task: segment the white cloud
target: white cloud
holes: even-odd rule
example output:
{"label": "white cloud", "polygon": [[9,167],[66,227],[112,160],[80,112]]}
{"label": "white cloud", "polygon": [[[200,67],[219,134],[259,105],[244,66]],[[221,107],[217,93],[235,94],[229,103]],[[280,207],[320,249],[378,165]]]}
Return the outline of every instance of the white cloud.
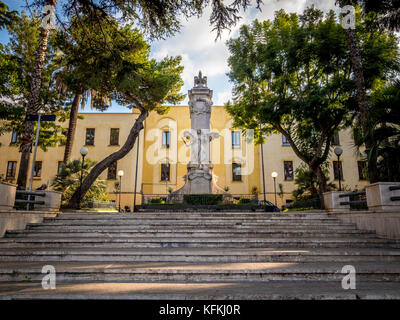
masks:
{"label": "white cloud", "polygon": [[228,90],[224,91],[217,93],[217,99],[215,99],[214,105],[219,105],[217,106],[223,105],[228,102],[228,101],[232,99],[232,94],[231,90]]}
{"label": "white cloud", "polygon": [[[227,59],[230,55],[225,43],[229,38],[237,36],[240,26],[244,24],[248,24],[256,18],[260,20],[273,19],[275,11],[283,9],[287,12],[294,12],[301,13],[305,7],[313,4],[318,8],[324,11],[335,8],[335,0],[264,0],[262,11],[251,9],[241,13],[242,18],[239,24],[230,31],[224,31],[221,38],[215,41],[216,33],[210,25],[209,20],[211,9],[210,5],[206,10],[203,15],[199,18],[194,17],[187,20],[183,19],[182,24],[181,32],[175,36],[162,41],[158,41],[152,44],[152,58],[161,59],[167,55],[172,56],[182,55],[182,63],[184,67],[183,75],[184,85],[181,92],[186,93],[193,85],[193,77],[201,70],[203,74],[208,77],[208,81],[210,84],[210,78],[218,78],[218,82],[215,87],[209,87],[214,90],[215,104],[221,105],[228,100],[231,94],[231,86],[226,75],[229,70]],[[187,105],[187,99],[181,103]]]}

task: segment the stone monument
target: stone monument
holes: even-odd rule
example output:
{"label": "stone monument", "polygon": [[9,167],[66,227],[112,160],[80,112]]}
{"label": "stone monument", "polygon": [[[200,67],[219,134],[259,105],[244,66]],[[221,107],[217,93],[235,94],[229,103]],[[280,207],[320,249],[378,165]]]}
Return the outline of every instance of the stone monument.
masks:
{"label": "stone monument", "polygon": [[219,137],[218,133],[210,131],[210,121],[213,91],[207,87],[207,77],[203,77],[200,70],[199,75],[194,77],[194,87],[188,91],[191,122],[191,130],[184,132],[185,143],[190,149],[190,161],[187,166],[188,172],[186,176],[184,176],[185,182],[184,186],[171,194],[172,197],[177,194],[198,194],[225,193],[221,188],[217,187],[213,178],[212,171],[213,165],[210,158],[210,142]]}

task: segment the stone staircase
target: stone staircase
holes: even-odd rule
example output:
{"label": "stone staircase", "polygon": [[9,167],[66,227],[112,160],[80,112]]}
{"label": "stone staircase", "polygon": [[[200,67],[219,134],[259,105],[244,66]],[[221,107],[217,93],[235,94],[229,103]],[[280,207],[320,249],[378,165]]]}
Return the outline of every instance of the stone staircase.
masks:
{"label": "stone staircase", "polygon": [[[374,233],[357,230],[354,224],[345,224],[322,212],[302,213],[228,212],[149,212],[117,214],[116,213],[61,213],[57,218],[46,218],[43,223],[28,225],[26,230],[8,231],[5,237],[0,239],[0,299],[77,298],[190,299],[310,299],[337,298],[344,299],[367,298],[400,298],[400,242],[376,237]],[[41,288],[42,268],[46,265],[53,265],[56,270],[57,290],[45,290]],[[344,276],[341,271],[344,265],[353,265],[356,270],[356,290],[343,290],[341,283]]]}

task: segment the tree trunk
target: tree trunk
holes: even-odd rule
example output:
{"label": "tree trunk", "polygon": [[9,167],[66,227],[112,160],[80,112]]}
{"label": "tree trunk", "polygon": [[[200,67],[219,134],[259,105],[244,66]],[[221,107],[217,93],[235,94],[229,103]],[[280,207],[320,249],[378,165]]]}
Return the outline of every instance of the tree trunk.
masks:
{"label": "tree trunk", "polygon": [[315,168],[311,167],[310,168],[314,173],[317,177],[318,183],[318,192],[321,204],[321,208],[324,209],[325,207],[323,195],[323,193],[327,191],[327,180],[320,166],[319,166]]}
{"label": "tree trunk", "polygon": [[91,186],[101,173],[106,169],[113,163],[118,160],[122,158],[131,151],[140,132],[144,127],[144,121],[148,115],[148,111],[142,108],[141,112],[130,131],[127,139],[123,146],[117,151],[107,157],[97,164],[90,172],[85,178],[79,192],[79,187],[76,191],[72,196],[69,202],[69,206],[72,208],[78,208],[78,204],[80,203]]}
{"label": "tree trunk", "polygon": [[[349,49],[351,61],[353,69],[357,96],[357,101],[360,114],[360,120],[362,135],[365,139],[365,144],[366,151],[367,156],[372,146],[371,136],[367,135],[368,129],[368,103],[366,94],[365,81],[363,73],[363,69],[361,57],[361,52],[357,38],[355,29],[347,28],[346,33],[347,44]],[[369,179],[371,183],[378,181],[379,177],[376,165],[376,161],[368,161],[368,167]],[[340,0],[339,3],[340,7],[343,7],[344,1]]]}
{"label": "tree trunk", "polygon": [[72,103],[71,108],[69,120],[69,125],[67,135],[66,146],[65,144],[64,158],[63,162],[66,164],[69,160],[71,155],[73,145],[75,134],[77,122],[79,106],[81,99],[82,94],[76,94]]}
{"label": "tree trunk", "polygon": [[[40,109],[40,93],[42,78],[42,73],[45,61],[47,46],[50,33],[50,28],[42,28],[39,40],[39,45],[36,52],[35,68],[33,72],[30,84],[30,90],[28,98],[26,113],[27,115],[32,114],[36,114]],[[18,188],[22,189],[26,188],[29,166],[30,158],[30,154],[32,150],[34,127],[34,122],[30,121],[25,123],[25,127],[20,148],[21,156],[17,182]],[[45,5],[51,5],[55,6],[57,0],[47,0]]]}

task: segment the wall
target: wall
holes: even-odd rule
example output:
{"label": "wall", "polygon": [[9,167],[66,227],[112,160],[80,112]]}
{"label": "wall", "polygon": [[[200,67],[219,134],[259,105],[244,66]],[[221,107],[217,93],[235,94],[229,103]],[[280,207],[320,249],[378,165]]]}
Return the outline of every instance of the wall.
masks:
{"label": "wall", "polygon": [[39,223],[43,222],[44,217],[55,217],[58,213],[41,212],[35,211],[36,212],[28,211],[0,211],[0,237],[3,237],[7,230],[21,230],[25,229],[26,225],[30,223]]}
{"label": "wall", "polygon": [[[190,129],[190,115],[188,106],[173,106],[167,114],[160,115],[155,112],[151,112],[144,125],[145,129],[140,133],[140,147],[137,186],[137,192],[147,194],[166,194],[168,188],[176,190],[184,184],[183,176],[187,173],[187,165],[190,155],[190,148],[182,141],[183,131]],[[212,106],[210,123],[212,130],[220,133],[221,137],[211,142],[211,156],[214,167],[213,171],[218,186],[222,188],[229,187],[229,192],[236,194],[249,194],[254,186],[259,190],[259,199],[263,199],[263,189],[261,169],[261,155],[260,146],[255,146],[251,143],[246,143],[244,137],[241,138],[241,149],[232,150],[231,132],[232,128],[232,120],[225,110],[223,106]],[[89,150],[88,159],[99,161],[119,149],[125,141],[137,116],[135,113],[81,113],[85,118],[78,121],[77,129],[71,159],[80,159],[79,149],[85,144],[85,136],[86,128],[96,128],[95,146],[86,146]],[[285,204],[286,200],[291,199],[291,193],[295,188],[294,181],[284,181],[283,161],[293,161],[294,171],[302,162],[289,146],[282,146],[282,138],[281,134],[269,135],[264,145],[264,169],[267,200],[274,202],[274,184],[271,175],[273,171],[277,171],[276,188],[279,193],[279,183],[283,185],[284,194],[282,199],[277,195],[278,206]],[[342,156],[344,180],[343,185],[352,189],[362,189],[368,182],[359,180],[357,164],[359,157],[353,147],[351,132],[349,130],[340,132],[340,146],[344,151]],[[137,148],[136,144],[126,157],[118,161],[117,170],[123,169],[121,206],[129,205],[132,210]],[[42,177],[34,179],[33,188],[53,180],[57,172],[58,162],[63,160],[64,146],[57,146],[49,149],[47,153],[38,148],[37,160],[43,162]],[[10,146],[11,132],[0,136],[0,175],[6,176],[7,161],[17,161],[17,175],[19,170],[20,154],[17,146]],[[243,174],[242,181],[238,182],[232,181],[232,160],[243,163]],[[171,165],[171,180],[167,183],[161,180],[161,163],[165,163],[167,157]],[[120,128],[120,146],[110,146],[110,128]],[[161,134],[163,130],[171,130],[171,147],[166,149],[161,148]],[[119,198],[115,191],[114,183],[119,180],[107,180],[108,184],[109,198],[118,202]],[[338,184],[333,178],[333,169],[331,164],[330,171],[330,180]],[[329,162],[336,160],[336,156],[331,152]],[[102,179],[107,179],[107,169],[101,175]],[[245,167],[249,167],[249,173],[245,174]],[[142,197],[137,196],[137,205]],[[62,126],[67,127],[67,122]],[[10,181],[16,183],[14,179]]]}
{"label": "wall", "polygon": [[[167,114],[163,115],[152,112],[146,120],[145,133],[145,147],[144,151],[145,157],[143,169],[143,194],[166,194],[171,187],[174,191],[185,185],[183,177],[187,172],[187,164],[190,159],[190,148],[186,146],[182,139],[184,131],[191,128],[189,106],[173,106]],[[218,186],[224,189],[227,185],[230,189],[229,192],[236,194],[248,194],[255,185],[260,191],[259,180],[259,156],[254,145],[250,143],[246,144],[244,138],[241,139],[241,148],[232,152],[231,131],[232,120],[226,112],[223,106],[212,106],[210,125],[212,131],[218,132],[221,136],[211,142],[210,155],[214,166],[213,173]],[[232,181],[232,159],[243,162],[243,176],[240,182]],[[161,164],[166,162],[167,158],[171,166],[171,178],[167,185],[166,181],[161,181]],[[170,148],[162,148],[162,131],[171,131],[171,136]],[[249,168],[248,174],[244,174],[246,164]]]}
{"label": "wall", "polygon": [[355,223],[358,229],[365,230],[374,231],[379,236],[384,238],[393,239],[400,239],[400,212],[381,212],[377,213],[365,211],[361,212],[351,212],[336,213],[332,215],[338,218],[343,222],[348,223]]}
{"label": "wall", "polygon": [[[110,154],[116,151],[123,145],[138,114],[132,113],[80,113],[85,119],[78,119],[76,132],[70,160],[82,158],[79,151],[85,144],[86,128],[95,128],[95,140],[93,146],[86,146],[89,152],[86,158],[99,162]],[[38,147],[36,161],[42,161],[42,173],[40,178],[33,178],[33,190],[45,183],[52,182],[56,175],[59,161],[63,161],[64,152],[65,146],[59,145],[48,149],[47,153]],[[123,169],[124,173],[122,180],[122,192],[132,192],[131,196],[126,198],[121,204],[122,206],[129,205],[132,209],[133,199],[133,191],[136,160],[136,143],[134,148],[122,159],[117,164],[117,170]],[[17,161],[16,178],[7,180],[15,184],[19,169],[20,159],[20,154],[17,146],[10,146],[11,136],[11,132],[0,136],[0,150],[1,154],[0,159],[0,175],[6,176],[7,161]],[[110,146],[110,128],[119,128],[119,146]],[[107,170],[105,170],[99,177],[107,181],[107,191],[111,192],[115,191],[114,183],[118,180],[107,180]],[[140,154],[139,164],[137,189],[140,193],[141,179],[142,154]],[[114,200],[117,196],[110,193],[110,199]],[[68,121],[61,125],[66,128],[68,127]],[[141,134],[141,142],[143,142],[143,131]],[[30,176],[31,168],[29,168],[29,178]]]}

